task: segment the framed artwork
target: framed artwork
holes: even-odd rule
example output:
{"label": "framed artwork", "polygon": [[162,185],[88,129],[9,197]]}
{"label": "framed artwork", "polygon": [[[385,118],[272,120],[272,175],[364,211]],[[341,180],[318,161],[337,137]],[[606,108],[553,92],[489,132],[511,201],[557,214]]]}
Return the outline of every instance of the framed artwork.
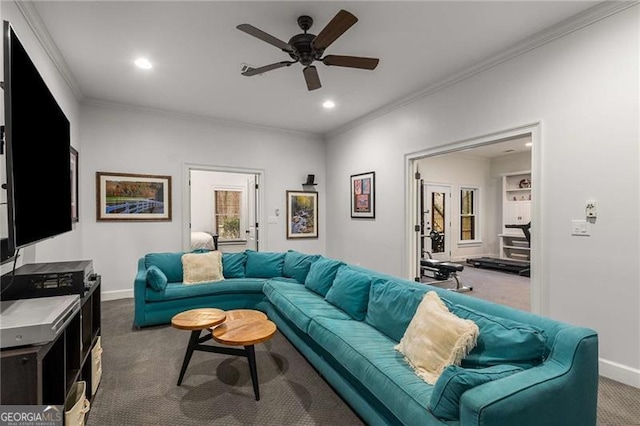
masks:
{"label": "framed artwork", "polygon": [[72,222],[74,223],[79,221],[78,206],[78,151],[71,147],[70,148],[70,162],[71,184],[71,206]]}
{"label": "framed artwork", "polygon": [[375,172],[371,171],[366,173],[351,175],[351,218],[375,218]]}
{"label": "framed artwork", "polygon": [[96,172],[97,221],[171,221],[171,176],[99,172]]}
{"label": "framed artwork", "polygon": [[318,193],[310,191],[286,191],[287,205],[287,212],[286,216],[287,224],[287,239],[312,238],[318,238]]}

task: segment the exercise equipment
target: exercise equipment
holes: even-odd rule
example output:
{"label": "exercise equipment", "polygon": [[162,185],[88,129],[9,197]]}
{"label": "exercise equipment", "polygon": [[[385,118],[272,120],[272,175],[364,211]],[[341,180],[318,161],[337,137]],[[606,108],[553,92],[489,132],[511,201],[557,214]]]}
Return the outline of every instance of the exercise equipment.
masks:
{"label": "exercise equipment", "polygon": [[[472,287],[466,286],[461,284],[457,273],[463,270],[464,266],[460,264],[446,261],[441,261],[431,258],[431,253],[423,249],[423,253],[429,257],[420,259],[420,265],[421,277],[435,278],[438,281],[448,281],[452,279],[456,282],[456,288],[448,288],[448,290],[459,292],[465,292],[472,291]],[[432,240],[437,241],[443,237],[439,232],[432,230],[429,235]]]}
{"label": "exercise equipment", "polygon": [[[467,263],[480,268],[494,269],[517,273],[522,276],[530,277],[530,262],[507,259],[484,257],[479,258],[471,258],[467,259]],[[505,225],[505,228],[517,229],[521,229],[530,247],[530,232],[531,222],[524,224],[509,224]]]}

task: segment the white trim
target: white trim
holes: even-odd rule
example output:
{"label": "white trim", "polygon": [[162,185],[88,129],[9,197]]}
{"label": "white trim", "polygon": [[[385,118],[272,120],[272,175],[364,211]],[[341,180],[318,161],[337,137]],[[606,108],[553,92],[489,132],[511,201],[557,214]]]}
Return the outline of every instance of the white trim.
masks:
{"label": "white trim", "polygon": [[599,357],[599,374],[604,377],[638,388],[640,388],[640,369],[630,367],[611,361]]}
{"label": "white trim", "polygon": [[268,227],[261,225],[268,224],[264,207],[264,189],[266,187],[265,170],[237,167],[222,166],[198,164],[194,163],[183,163],[182,180],[182,228],[183,232],[182,243],[182,247],[189,251],[190,245],[190,220],[191,216],[190,207],[190,170],[235,173],[258,175],[257,181],[261,187],[256,205],[258,210],[256,219],[259,224],[258,229],[258,247],[263,251],[268,249],[267,245],[268,239],[267,237]]}
{"label": "white trim", "polygon": [[541,138],[542,123],[540,121],[458,141],[448,142],[436,147],[405,154],[405,241],[403,253],[405,269],[412,276],[418,268],[417,260],[413,254],[417,241],[414,229],[417,207],[414,195],[416,190],[414,176],[417,166],[417,160],[426,157],[451,153],[462,150],[488,145],[527,134],[531,135],[532,146],[531,161],[532,165],[531,169],[533,185],[532,190],[532,198],[539,201],[532,203],[531,219],[534,225],[531,229],[531,306],[531,312],[542,315],[548,315],[548,304],[545,297],[549,292],[543,279],[544,275],[544,266],[541,262],[544,242],[542,238],[543,220],[541,202],[545,186],[544,177],[541,172],[543,148]]}
{"label": "white trim", "polygon": [[123,299],[132,298],[134,297],[133,291],[134,290],[131,289],[127,290],[101,291],[101,302]]}

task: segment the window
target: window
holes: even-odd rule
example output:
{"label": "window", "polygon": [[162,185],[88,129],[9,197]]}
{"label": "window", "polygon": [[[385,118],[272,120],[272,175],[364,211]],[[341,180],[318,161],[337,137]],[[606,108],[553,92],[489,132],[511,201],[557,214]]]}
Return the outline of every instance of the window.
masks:
{"label": "window", "polygon": [[244,238],[243,234],[242,205],[242,190],[224,190],[216,189],[214,192],[214,228],[217,232],[219,241],[232,240],[239,240]]}
{"label": "window", "polygon": [[478,188],[465,187],[461,187],[460,192],[460,241],[474,241],[478,239],[477,215],[478,201]]}

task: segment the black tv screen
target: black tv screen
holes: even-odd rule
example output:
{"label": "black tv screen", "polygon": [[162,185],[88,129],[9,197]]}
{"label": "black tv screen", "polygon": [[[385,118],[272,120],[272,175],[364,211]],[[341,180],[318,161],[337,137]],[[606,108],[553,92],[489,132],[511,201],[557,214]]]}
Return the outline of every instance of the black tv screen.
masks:
{"label": "black tv screen", "polygon": [[14,250],[63,233],[72,230],[70,152],[70,123],[44,81],[9,23],[4,20],[4,90],[6,139],[7,201],[8,205],[9,245]]}

